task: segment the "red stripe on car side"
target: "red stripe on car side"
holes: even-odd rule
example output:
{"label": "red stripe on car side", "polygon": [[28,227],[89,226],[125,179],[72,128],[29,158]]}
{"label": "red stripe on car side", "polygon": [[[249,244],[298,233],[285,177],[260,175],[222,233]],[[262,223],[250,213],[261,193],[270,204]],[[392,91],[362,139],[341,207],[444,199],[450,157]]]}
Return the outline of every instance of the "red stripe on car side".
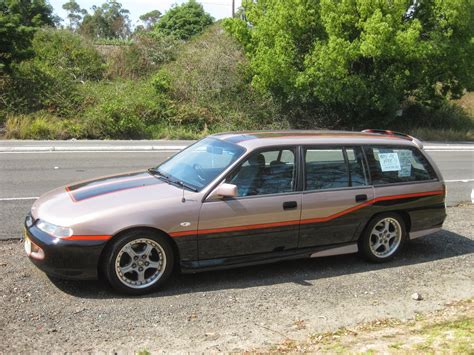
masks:
{"label": "red stripe on car side", "polygon": [[62,239],[69,240],[107,240],[111,238],[112,238],[112,236],[106,235],[81,235],[83,236],[78,235],[76,236],[75,235]]}
{"label": "red stripe on car side", "polygon": [[214,229],[181,231],[169,233],[171,237],[176,237],[199,234],[210,234],[255,229],[261,229],[282,226],[288,226],[298,224],[304,224],[326,222],[373,204],[380,201],[403,199],[407,198],[440,195],[444,194],[444,191],[440,190],[441,191],[433,191],[427,192],[406,194],[387,196],[381,196],[354,206],[329,216],[299,220],[293,220],[281,222],[266,223],[241,226],[217,228]]}

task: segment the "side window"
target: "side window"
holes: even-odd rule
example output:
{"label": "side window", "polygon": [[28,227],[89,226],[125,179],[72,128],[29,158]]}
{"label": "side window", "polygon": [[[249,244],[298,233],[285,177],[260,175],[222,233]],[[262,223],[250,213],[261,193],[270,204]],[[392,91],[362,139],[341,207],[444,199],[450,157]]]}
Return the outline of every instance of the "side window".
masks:
{"label": "side window", "polygon": [[417,149],[409,147],[371,146],[364,148],[366,154],[373,185],[375,185],[404,182],[408,182],[430,180],[436,178],[434,171],[428,162]]}
{"label": "side window", "polygon": [[348,161],[351,182],[351,186],[364,186],[368,184],[367,174],[364,168],[364,160],[363,156],[362,149],[358,147],[350,148],[346,148],[346,152]]}
{"label": "side window", "polygon": [[[364,169],[363,156],[361,149],[357,147],[341,148],[343,147],[337,147],[333,148],[309,148],[305,150],[305,190],[314,190],[340,188],[354,186],[362,186],[367,185],[367,180],[366,173]],[[344,154],[344,148],[347,156],[347,163]]]}
{"label": "side window", "polygon": [[290,192],[294,190],[296,178],[295,167],[295,154],[293,149],[280,149],[278,150],[272,150],[254,153],[239,166],[236,171],[227,178],[226,182],[237,185],[239,197]]}

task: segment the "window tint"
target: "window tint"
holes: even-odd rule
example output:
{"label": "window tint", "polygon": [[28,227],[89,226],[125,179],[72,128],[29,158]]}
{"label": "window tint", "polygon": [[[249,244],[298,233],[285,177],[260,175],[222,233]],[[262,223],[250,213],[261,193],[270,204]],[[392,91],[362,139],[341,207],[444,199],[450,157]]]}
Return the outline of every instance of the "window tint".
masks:
{"label": "window tint", "polygon": [[363,154],[361,148],[346,148],[346,151],[348,162],[350,172],[351,186],[362,186],[367,185],[367,178],[366,173],[364,167],[364,161]]}
{"label": "window tint", "polygon": [[344,149],[342,148],[311,148],[305,150],[305,190],[311,190],[328,189],[367,185],[367,180],[363,162],[363,155],[361,149],[357,147],[346,148],[347,164],[344,155]]}
{"label": "window tint", "polygon": [[405,147],[366,147],[365,150],[373,185],[382,184],[430,180],[436,177],[432,168],[424,157],[417,149]]}
{"label": "window tint", "polygon": [[349,173],[346,165],[342,148],[327,149],[307,149],[305,152],[305,168],[306,190],[312,190],[336,188],[345,187],[349,187]]}
{"label": "window tint", "polygon": [[289,149],[275,150],[255,153],[243,162],[237,170],[226,179],[226,182],[236,185],[238,190],[238,196],[243,197],[243,196],[260,195],[290,192],[294,190],[295,182],[295,154],[293,150]]}

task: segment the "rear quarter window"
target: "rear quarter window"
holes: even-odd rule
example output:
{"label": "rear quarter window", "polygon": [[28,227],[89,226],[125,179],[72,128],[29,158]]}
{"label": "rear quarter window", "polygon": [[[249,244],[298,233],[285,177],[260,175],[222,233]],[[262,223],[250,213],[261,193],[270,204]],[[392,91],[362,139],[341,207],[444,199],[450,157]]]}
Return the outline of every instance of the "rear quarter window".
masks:
{"label": "rear quarter window", "polygon": [[366,155],[372,181],[372,185],[377,185],[395,183],[411,182],[432,180],[437,178],[433,169],[426,159],[416,148],[408,147],[378,146],[368,146],[364,148]]}

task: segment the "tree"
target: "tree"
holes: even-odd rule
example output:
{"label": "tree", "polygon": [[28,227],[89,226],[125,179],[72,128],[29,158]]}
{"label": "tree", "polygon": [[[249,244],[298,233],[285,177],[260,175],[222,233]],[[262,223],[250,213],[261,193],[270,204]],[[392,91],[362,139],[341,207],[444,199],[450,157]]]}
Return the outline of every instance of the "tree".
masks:
{"label": "tree", "polygon": [[130,27],[129,10],[123,9],[121,4],[119,2],[112,0],[108,0],[99,7],[97,6],[92,6],[93,14],[85,15],[78,31],[89,38],[126,38],[131,34]]}
{"label": "tree", "polygon": [[162,14],[159,10],[153,10],[151,11],[146,13],[140,16],[139,19],[145,24],[145,28],[148,30],[152,28],[157,22],[160,18]]}
{"label": "tree", "polygon": [[51,6],[47,4],[45,0],[0,0],[0,71],[9,71],[11,64],[31,57],[33,53],[31,46],[31,41],[36,30],[42,26],[54,26],[55,19],[52,14],[52,10]]}
{"label": "tree", "polygon": [[68,12],[67,19],[68,17],[69,23],[69,28],[72,30],[77,30],[79,27],[83,18],[83,16],[87,15],[87,10],[81,8],[79,4],[74,0],[69,0],[68,2],[62,5],[62,8]]}
{"label": "tree", "polygon": [[201,4],[198,3],[194,0],[189,0],[189,1],[181,5],[174,6],[164,14],[154,27],[154,31],[166,35],[171,35],[183,40],[186,40],[195,35],[202,32],[206,27],[212,24],[214,20],[209,14],[205,12]]}
{"label": "tree", "polygon": [[474,3],[470,0],[405,0],[383,1],[347,0],[286,0],[248,0],[243,3],[246,21],[239,19],[227,19],[224,26],[243,44],[250,61],[253,85],[261,91],[268,92],[282,103],[293,116],[293,124],[297,126],[309,122],[321,111],[335,115],[340,124],[355,127],[370,117],[392,119],[402,103],[410,97],[433,107],[446,98],[455,98],[461,96],[465,89],[474,87]]}

